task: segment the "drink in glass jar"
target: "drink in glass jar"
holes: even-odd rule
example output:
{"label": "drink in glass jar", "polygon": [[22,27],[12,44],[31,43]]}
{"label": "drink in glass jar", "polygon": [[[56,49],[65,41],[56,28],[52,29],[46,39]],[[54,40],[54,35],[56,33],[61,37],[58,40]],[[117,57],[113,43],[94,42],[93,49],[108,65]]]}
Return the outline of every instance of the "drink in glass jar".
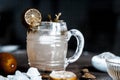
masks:
{"label": "drink in glass jar", "polygon": [[[49,22],[43,22],[40,24],[45,26],[41,26],[35,29],[34,28],[35,32],[28,32],[27,35],[27,51],[29,59],[30,65],[30,66],[34,66],[41,70],[51,71],[54,70],[64,70],[65,68],[65,63],[67,51],[67,28],[65,26],[66,26],[65,22],[64,24]],[[56,32],[57,28],[55,30],[52,26],[54,25],[54,27],[59,26],[58,28],[62,27],[60,25],[64,26],[63,28],[64,31],[57,31]]]}
{"label": "drink in glass jar", "polygon": [[[41,16],[38,10],[34,9],[29,9],[25,14],[25,19],[28,25],[29,25],[27,33],[27,50],[29,65],[37,68],[42,72],[49,72],[55,70],[65,70],[68,64],[71,63],[75,62],[79,58],[82,53],[84,45],[84,38],[82,34],[79,30],[75,29],[72,29],[68,31],[67,28],[66,22],[62,21],[63,20],[58,20],[58,19],[61,14],[56,15],[55,21],[41,21]],[[66,58],[68,47],[68,41],[70,40],[71,36],[73,36],[75,37],[77,41],[77,45],[75,53],[71,57],[67,58]],[[49,18],[51,18],[50,15]]]}

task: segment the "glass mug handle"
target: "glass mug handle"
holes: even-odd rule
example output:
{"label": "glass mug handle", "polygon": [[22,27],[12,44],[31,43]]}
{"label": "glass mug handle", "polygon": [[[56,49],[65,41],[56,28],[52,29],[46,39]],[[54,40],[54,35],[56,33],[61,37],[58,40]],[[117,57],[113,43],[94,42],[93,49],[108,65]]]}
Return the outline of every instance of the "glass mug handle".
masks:
{"label": "glass mug handle", "polygon": [[70,40],[71,36],[74,36],[76,38],[77,42],[77,47],[75,52],[72,57],[68,58],[66,58],[65,67],[66,68],[69,63],[72,63],[76,61],[77,59],[78,61],[78,59],[81,55],[83,50],[84,44],[84,38],[81,32],[76,29],[70,29],[72,30],[68,31],[68,42]]}

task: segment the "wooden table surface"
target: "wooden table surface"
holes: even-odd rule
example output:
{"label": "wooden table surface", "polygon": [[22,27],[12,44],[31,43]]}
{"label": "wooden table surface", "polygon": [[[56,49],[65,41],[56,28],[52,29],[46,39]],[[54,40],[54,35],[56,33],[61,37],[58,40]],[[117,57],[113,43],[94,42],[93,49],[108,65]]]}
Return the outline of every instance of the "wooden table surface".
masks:
{"label": "wooden table surface", "polygon": [[[96,54],[89,52],[86,51],[84,52],[83,53],[79,59],[79,60],[76,61],[76,62],[69,64],[66,70],[68,70],[74,72],[79,78],[79,80],[81,80],[80,77],[80,73],[83,68],[87,68],[90,72],[91,73],[96,76],[96,80],[112,80],[109,75],[105,72],[100,72],[102,71],[97,70],[92,66],[91,61],[92,56],[93,56]],[[18,69],[21,71],[27,71],[27,70],[29,66],[27,60],[27,55],[25,50],[21,50],[23,51],[19,51],[13,52],[16,54],[13,54],[17,57],[18,61],[18,67],[19,65]],[[68,57],[72,55],[73,53],[73,51],[69,51],[68,54],[69,54]],[[22,60],[24,61],[21,61]]]}
{"label": "wooden table surface", "polygon": [[[71,64],[67,67],[67,71],[68,70],[72,71],[78,75],[79,78],[80,76],[80,73],[83,68],[87,68],[89,71],[91,73],[96,76],[96,80],[112,80],[110,76],[109,76],[107,72],[103,72],[96,69],[92,66],[91,62],[91,58],[95,55],[96,55],[96,54],[89,52],[83,52],[83,53],[79,59],[80,60],[78,60],[75,62]],[[78,79],[82,80],[80,78]]]}

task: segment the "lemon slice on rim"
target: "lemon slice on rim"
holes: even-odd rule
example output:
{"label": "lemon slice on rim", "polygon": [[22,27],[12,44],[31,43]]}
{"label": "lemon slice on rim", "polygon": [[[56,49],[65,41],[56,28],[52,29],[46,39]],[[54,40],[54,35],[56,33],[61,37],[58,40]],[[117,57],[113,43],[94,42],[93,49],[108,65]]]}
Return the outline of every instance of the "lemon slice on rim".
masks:
{"label": "lemon slice on rim", "polygon": [[35,27],[39,25],[40,25],[42,17],[41,18],[41,13],[36,9],[30,9],[28,10],[27,10],[24,16],[24,18],[27,24],[31,27]]}

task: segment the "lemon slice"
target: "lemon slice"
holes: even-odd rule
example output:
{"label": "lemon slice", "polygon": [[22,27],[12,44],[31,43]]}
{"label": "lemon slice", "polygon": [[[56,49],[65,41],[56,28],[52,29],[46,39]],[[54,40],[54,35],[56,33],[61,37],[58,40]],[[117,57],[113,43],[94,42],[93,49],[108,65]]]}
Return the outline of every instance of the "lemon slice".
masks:
{"label": "lemon slice", "polygon": [[52,71],[50,74],[50,80],[77,80],[77,77],[75,73],[68,71]]}
{"label": "lemon slice", "polygon": [[24,18],[27,24],[31,27],[35,27],[39,25],[40,25],[42,17],[41,18],[41,13],[36,9],[30,9],[28,10],[27,10],[24,16]]}

